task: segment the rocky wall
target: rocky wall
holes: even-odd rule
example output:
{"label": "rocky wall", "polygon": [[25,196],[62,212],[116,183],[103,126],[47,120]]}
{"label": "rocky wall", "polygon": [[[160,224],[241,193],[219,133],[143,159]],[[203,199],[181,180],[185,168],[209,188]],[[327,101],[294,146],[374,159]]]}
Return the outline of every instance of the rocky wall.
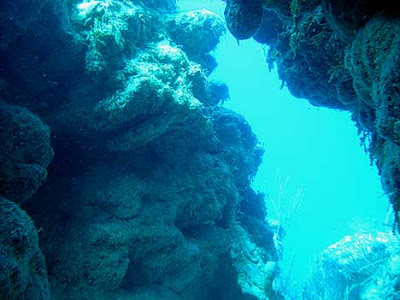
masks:
{"label": "rocky wall", "polygon": [[[225,84],[209,80],[208,76],[216,65],[209,52],[215,47],[225,30],[224,21],[214,14],[204,10],[181,13],[175,13],[175,1],[133,1],[123,0],[83,1],[2,1],[0,8],[0,135],[2,142],[0,150],[0,192],[5,206],[18,207],[9,200],[22,204],[22,208],[0,210],[0,220],[22,216],[21,226],[3,221],[0,266],[0,295],[16,294],[18,299],[49,299],[51,294],[53,299],[232,299],[280,299],[272,285],[276,269],[276,256],[272,231],[265,219],[264,199],[249,187],[264,153],[250,127],[242,117],[218,105],[230,96]],[[14,286],[15,276],[7,266],[16,254],[7,245],[15,242],[8,231],[25,225],[29,238],[22,244],[29,250],[23,259],[40,264],[40,268],[22,266],[22,283]],[[47,261],[47,274],[37,242],[37,231],[40,238],[40,248]],[[28,213],[35,223],[37,230],[22,209]]]}
{"label": "rocky wall", "polygon": [[[257,30],[252,29],[252,35],[256,40],[269,46],[267,61],[271,67],[277,67],[280,78],[294,96],[306,99],[313,105],[350,111],[359,130],[362,142],[380,171],[383,186],[392,203],[395,213],[395,226],[399,227],[400,196],[399,131],[399,109],[400,101],[399,86],[400,80],[398,75],[399,67],[400,12],[393,2],[369,0],[352,1],[308,0],[264,0],[263,5],[263,19]],[[254,24],[242,16],[227,14],[228,29],[240,25],[243,31],[252,28]],[[230,12],[232,6],[238,3],[245,9],[247,5],[238,0],[228,1],[226,12]],[[238,39],[243,38],[231,29]]]}

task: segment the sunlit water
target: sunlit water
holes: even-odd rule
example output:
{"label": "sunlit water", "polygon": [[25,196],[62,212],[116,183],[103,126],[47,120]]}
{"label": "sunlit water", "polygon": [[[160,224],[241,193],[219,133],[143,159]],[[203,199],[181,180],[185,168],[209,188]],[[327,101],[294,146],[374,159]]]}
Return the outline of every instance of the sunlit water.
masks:
{"label": "sunlit water", "polygon": [[[306,100],[293,98],[286,88],[281,89],[282,84],[278,77],[276,70],[270,72],[265,61],[266,47],[251,40],[238,43],[228,32],[214,52],[219,67],[212,73],[212,78],[224,81],[229,86],[231,98],[225,105],[243,115],[250,124],[266,151],[263,162],[255,179],[254,184],[255,189],[261,191],[274,201],[279,201],[282,187],[289,198],[301,189],[304,195],[303,202],[284,238],[283,273],[290,273],[291,277],[290,284],[300,286],[310,272],[314,260],[321,251],[344,236],[358,231],[389,230],[384,224],[388,211],[388,201],[382,190],[376,167],[370,165],[369,157],[364,151],[349,113],[311,106]],[[206,8],[223,16],[224,2],[215,0],[202,1],[182,0],[177,2],[181,10]],[[271,208],[270,218],[274,216]]]}

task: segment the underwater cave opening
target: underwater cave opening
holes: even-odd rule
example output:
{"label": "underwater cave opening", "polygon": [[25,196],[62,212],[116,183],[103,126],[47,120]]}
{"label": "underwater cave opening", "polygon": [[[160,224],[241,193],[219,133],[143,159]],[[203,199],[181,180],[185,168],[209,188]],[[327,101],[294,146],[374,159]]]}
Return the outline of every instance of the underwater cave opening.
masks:
{"label": "underwater cave opening", "polygon": [[[270,71],[265,60],[267,48],[251,40],[237,42],[228,32],[222,39],[213,54],[219,65],[211,75],[212,78],[225,82],[230,90],[230,100],[223,104],[245,117],[265,149],[264,160],[254,181],[254,188],[266,195],[267,210],[271,219],[278,217],[269,204],[283,201],[287,204],[296,199],[296,195],[303,197],[302,204],[291,222],[291,226],[285,229],[281,267],[282,277],[287,277],[292,288],[299,290],[311,274],[314,262],[322,251],[345,236],[360,232],[387,232],[392,229],[384,223],[391,212],[386,195],[382,189],[377,169],[370,163],[369,156],[361,145],[357,130],[348,112],[313,106],[306,100],[294,98],[279,79],[276,69]],[[208,9],[222,16],[225,2],[216,0],[193,1],[187,0],[178,0],[179,10]]]}

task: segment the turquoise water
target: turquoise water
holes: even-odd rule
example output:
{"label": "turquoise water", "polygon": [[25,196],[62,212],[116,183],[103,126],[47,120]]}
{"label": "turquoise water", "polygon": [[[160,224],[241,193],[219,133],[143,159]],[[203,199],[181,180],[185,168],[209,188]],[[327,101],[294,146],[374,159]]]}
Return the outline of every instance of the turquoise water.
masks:
{"label": "turquoise water", "polygon": [[[303,202],[284,238],[284,248],[282,272],[291,274],[291,285],[300,285],[309,274],[316,256],[324,249],[347,235],[357,232],[386,231],[391,229],[385,225],[386,219],[390,214],[387,197],[384,195],[376,167],[371,165],[368,155],[360,144],[357,130],[348,113],[310,105],[306,100],[293,98],[286,88],[282,88],[276,70],[269,71],[265,59],[266,47],[251,40],[237,42],[228,32],[214,52],[218,65],[211,77],[225,82],[229,86],[231,98],[225,105],[245,116],[265,149],[264,161],[254,181],[254,187],[266,194],[268,199],[280,199],[280,185],[285,185],[287,197],[294,196],[300,188],[303,192]],[[222,15],[224,7],[223,1],[185,1],[178,1],[181,10],[206,8]],[[274,217],[271,211],[270,218]]]}

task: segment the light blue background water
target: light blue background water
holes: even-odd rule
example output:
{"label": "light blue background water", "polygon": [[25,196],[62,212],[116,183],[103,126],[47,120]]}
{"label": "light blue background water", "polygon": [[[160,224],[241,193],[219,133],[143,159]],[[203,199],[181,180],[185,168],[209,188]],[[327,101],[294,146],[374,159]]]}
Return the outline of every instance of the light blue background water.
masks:
{"label": "light blue background water", "polygon": [[[349,113],[311,106],[306,100],[293,98],[286,88],[282,89],[276,70],[269,72],[265,59],[265,47],[251,40],[238,42],[228,33],[214,52],[219,65],[212,75],[213,78],[223,81],[229,86],[231,98],[225,105],[245,116],[266,151],[263,162],[254,183],[254,187],[273,199],[278,199],[277,173],[284,180],[288,179],[287,192],[293,195],[302,186],[305,194],[303,204],[293,224],[288,230],[284,241],[285,251],[283,266],[286,271],[293,258],[292,283],[301,283],[308,273],[317,254],[325,248],[348,234],[361,230],[389,230],[383,225],[388,211],[388,201],[382,190],[376,167],[370,165],[369,158],[361,146],[357,132]],[[217,0],[177,0],[181,10],[207,8],[223,16],[224,2]]]}

